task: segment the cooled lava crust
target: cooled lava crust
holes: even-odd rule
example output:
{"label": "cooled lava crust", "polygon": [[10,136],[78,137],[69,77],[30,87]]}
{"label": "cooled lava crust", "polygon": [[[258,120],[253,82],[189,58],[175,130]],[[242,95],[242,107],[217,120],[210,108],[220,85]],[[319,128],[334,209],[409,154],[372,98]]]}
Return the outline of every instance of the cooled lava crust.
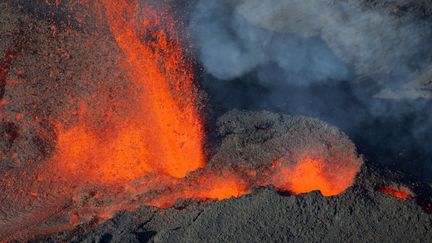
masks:
{"label": "cooled lava crust", "polygon": [[[317,191],[299,195],[292,195],[288,192],[282,192],[272,187],[258,187],[249,195],[221,201],[207,202],[191,200],[179,200],[172,208],[162,209],[151,207],[142,207],[132,212],[122,212],[110,220],[100,225],[94,222],[78,226],[74,230],[41,239],[39,241],[104,242],[283,242],[289,241],[294,242],[426,242],[432,239],[432,215],[429,214],[431,209],[429,201],[430,187],[419,182],[413,181],[401,174],[384,169],[369,163],[365,163],[352,186],[338,196],[324,197]],[[219,118],[218,129],[221,140],[221,144],[213,158],[224,157],[239,158],[240,154],[245,158],[252,157],[259,161],[274,152],[269,152],[289,130],[294,134],[298,132],[304,134],[319,134],[327,139],[346,139],[342,133],[335,133],[336,129],[316,120],[299,117],[293,117],[266,112],[245,112],[233,111]],[[390,185],[406,186],[412,190],[410,199],[401,199],[382,192],[378,189]],[[234,141],[242,147],[233,148]]]}

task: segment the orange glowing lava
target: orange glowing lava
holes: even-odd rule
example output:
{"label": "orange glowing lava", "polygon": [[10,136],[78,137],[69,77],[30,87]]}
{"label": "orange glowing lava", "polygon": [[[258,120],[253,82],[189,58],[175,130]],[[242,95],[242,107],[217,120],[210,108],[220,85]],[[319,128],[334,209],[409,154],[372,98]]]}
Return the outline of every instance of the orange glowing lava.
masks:
{"label": "orange glowing lava", "polygon": [[384,186],[380,188],[379,187],[378,191],[392,196],[399,199],[404,200],[410,199],[412,197],[412,193],[408,188],[402,187],[386,186]]}
{"label": "orange glowing lava", "polygon": [[339,168],[332,168],[334,171],[329,171],[326,166],[328,164],[324,160],[311,158],[312,157],[306,157],[291,165],[282,159],[275,162],[274,167],[275,172],[270,180],[272,185],[273,185],[279,189],[290,192],[294,194],[300,194],[318,190],[325,196],[332,196],[340,194],[352,185],[355,176],[359,169],[360,163],[352,167],[343,168],[339,166]]}
{"label": "orange glowing lava", "polygon": [[[129,65],[129,77],[145,89],[139,104],[146,117],[141,125],[151,125],[154,131],[143,135],[152,143],[158,143],[150,146],[151,154],[151,164],[160,166],[162,171],[177,178],[183,177],[189,172],[203,166],[204,162],[202,147],[202,127],[196,107],[196,89],[193,84],[193,76],[190,65],[185,60],[184,55],[175,31],[174,21],[167,12],[157,13],[150,5],[145,3],[142,21],[129,21],[124,16],[124,12],[128,13],[132,20],[138,17],[137,1],[103,1],[106,10],[106,14],[110,28]],[[145,32],[142,38],[151,39],[142,41],[137,31],[139,29]]]}
{"label": "orange glowing lava", "polygon": [[[139,12],[140,5],[135,1],[102,1],[106,11],[107,22],[114,37],[124,56],[129,77],[133,82],[130,88],[142,91],[136,100],[136,104],[128,104],[136,110],[128,117],[116,117],[116,114],[107,114],[103,109],[82,109],[80,116],[86,117],[86,112],[92,112],[91,116],[107,117],[112,124],[109,130],[100,131],[92,125],[81,119],[79,124],[71,128],[66,129],[59,126],[57,147],[59,152],[57,158],[71,174],[87,175],[90,180],[105,183],[124,181],[131,181],[150,173],[166,174],[176,178],[182,178],[188,173],[204,166],[204,154],[202,148],[204,134],[199,113],[196,107],[196,94],[197,90],[193,83],[193,76],[190,65],[185,58],[174,28],[174,20],[165,12],[158,12],[149,5],[141,6],[144,12]],[[139,34],[137,30],[141,30],[147,33]],[[139,21],[138,13],[142,15]],[[125,12],[130,18],[125,17]]]}
{"label": "orange glowing lava", "polygon": [[146,205],[157,206],[155,207],[166,208],[171,206],[179,199],[221,200],[233,197],[236,198],[251,193],[251,185],[247,183],[245,179],[242,178],[234,172],[224,171],[217,172],[213,171],[204,171],[191,180],[186,180],[176,185],[168,194],[159,195],[155,198],[146,202]]}

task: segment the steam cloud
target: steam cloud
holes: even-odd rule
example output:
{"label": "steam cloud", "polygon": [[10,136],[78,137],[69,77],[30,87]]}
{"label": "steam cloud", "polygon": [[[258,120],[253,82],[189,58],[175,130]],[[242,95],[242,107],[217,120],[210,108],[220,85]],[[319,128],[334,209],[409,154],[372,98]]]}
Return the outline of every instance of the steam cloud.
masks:
{"label": "steam cloud", "polygon": [[[319,0],[218,0],[199,0],[194,8],[189,26],[196,53],[205,69],[211,76],[206,78],[204,84],[212,95],[227,108],[266,109],[317,117],[339,126],[356,141],[372,150],[379,150],[388,157],[388,164],[400,160],[407,166],[432,179],[431,153],[429,140],[432,129],[432,113],[431,94],[425,91],[425,73],[431,73],[432,28],[431,21],[406,12],[398,13],[387,7],[395,1],[378,1],[378,7],[366,7],[365,1]],[[372,159],[385,160],[378,155]]]}

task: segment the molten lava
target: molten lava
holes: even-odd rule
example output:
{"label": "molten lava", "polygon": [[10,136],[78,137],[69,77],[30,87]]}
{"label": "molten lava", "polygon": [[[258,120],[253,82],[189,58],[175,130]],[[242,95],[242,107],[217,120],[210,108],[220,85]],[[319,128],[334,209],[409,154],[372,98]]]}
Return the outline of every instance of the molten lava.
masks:
{"label": "molten lava", "polygon": [[358,171],[358,166],[344,168],[339,166],[338,168],[330,168],[334,171],[331,171],[325,166],[329,163],[319,158],[318,159],[312,158],[307,156],[307,157],[301,159],[295,163],[290,163],[282,159],[275,161],[273,166],[275,170],[275,172],[270,180],[272,185],[283,191],[288,191],[294,194],[300,194],[318,190],[325,196],[332,196],[340,194],[352,185],[355,176]]}
{"label": "molten lava", "polygon": [[[124,65],[131,81],[130,88],[131,95],[138,90],[134,105],[122,106],[133,110],[125,117],[81,101],[81,105],[76,113],[79,117],[78,124],[67,129],[58,123],[57,153],[54,158],[63,169],[65,177],[75,181],[83,187],[93,184],[109,186],[123,186],[128,189],[121,194],[128,199],[133,194],[152,194],[143,200],[144,204],[161,207],[170,207],[177,199],[213,199],[220,200],[232,197],[236,197],[249,193],[250,189],[241,177],[232,172],[217,173],[209,171],[186,178],[189,173],[205,166],[203,147],[204,136],[203,127],[198,109],[198,90],[194,84],[191,64],[185,58],[175,28],[175,24],[169,12],[159,3],[157,7],[146,2],[141,5],[136,1],[107,1],[101,1],[105,10],[107,22],[115,40],[123,55]],[[100,128],[90,121],[98,120],[91,117],[108,117],[110,126]],[[130,209],[130,205],[119,202],[115,207],[117,211],[123,209]],[[151,192],[162,187],[167,192],[155,194]],[[78,217],[74,213],[72,222],[76,225]],[[79,182],[85,176],[85,181]]]}
{"label": "molten lava", "polygon": [[[167,12],[157,13],[150,4],[144,4],[141,21],[134,22],[124,18],[124,12],[128,13],[132,20],[139,17],[136,1],[109,1],[103,1],[106,10],[106,14],[110,28],[129,65],[129,76],[136,84],[144,88],[142,96],[138,104],[143,112],[142,122],[139,127],[151,125],[152,129],[143,134],[139,134],[141,139],[145,138],[149,141],[151,154],[146,155],[152,166],[160,167],[161,171],[177,178],[184,177],[187,173],[203,166],[204,158],[202,150],[203,138],[203,131],[199,115],[196,106],[196,88],[193,84],[193,76],[190,64],[186,61],[175,30],[175,22]],[[146,40],[142,41],[136,29],[145,31],[140,35]]]}
{"label": "molten lava", "polygon": [[[202,148],[204,135],[201,121],[196,106],[197,101],[196,96],[197,90],[194,85],[190,65],[185,58],[174,28],[174,20],[165,12],[157,12],[150,4],[145,4],[143,16],[139,16],[139,3],[134,1],[102,1],[110,29],[125,58],[129,77],[133,82],[130,89],[138,89],[143,92],[136,98],[135,111],[128,117],[115,117],[116,114],[105,114],[104,110],[90,110],[100,116],[105,116],[112,120],[111,130],[100,131],[91,124],[86,124],[85,120],[81,118],[79,124],[69,129],[59,128],[58,150],[59,154],[57,160],[64,165],[72,173],[83,173],[93,181],[110,183],[121,181],[131,181],[150,173],[166,174],[176,178],[182,178],[188,173],[204,166],[204,156]],[[137,30],[144,30],[145,33],[139,34]],[[126,19],[125,14],[132,17]],[[87,114],[81,114],[84,118]]]}
{"label": "molten lava", "polygon": [[196,175],[186,179],[171,187],[169,193],[159,194],[147,201],[145,204],[162,208],[170,207],[179,199],[221,200],[233,197],[239,197],[251,193],[251,185],[244,179],[234,172],[224,170],[220,171],[199,171]]}
{"label": "molten lava", "polygon": [[412,193],[408,188],[402,187],[388,186],[384,186],[380,188],[379,187],[378,191],[392,196],[399,199],[404,200],[410,199],[412,197]]}

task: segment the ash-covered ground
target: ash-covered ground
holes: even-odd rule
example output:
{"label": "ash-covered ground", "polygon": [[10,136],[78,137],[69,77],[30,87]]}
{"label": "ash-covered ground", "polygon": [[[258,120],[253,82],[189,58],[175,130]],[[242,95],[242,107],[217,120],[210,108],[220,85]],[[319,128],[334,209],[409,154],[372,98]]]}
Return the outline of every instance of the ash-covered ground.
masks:
{"label": "ash-covered ground", "polygon": [[[354,185],[342,194],[332,197],[323,197],[318,191],[300,195],[291,195],[287,192],[279,192],[271,187],[256,188],[252,194],[236,198],[214,202],[207,202],[180,200],[172,208],[164,209],[144,207],[132,212],[123,212],[100,226],[93,222],[76,227],[74,230],[39,240],[54,242],[61,241],[86,242],[264,242],[426,242],[432,239],[432,204],[428,204],[431,188],[427,185],[407,178],[400,174],[374,166],[370,163],[366,163],[358,174]],[[233,111],[219,118],[218,128],[221,144],[213,158],[223,157],[227,160],[235,160],[240,158],[264,161],[275,152],[271,151],[282,146],[281,142],[287,143],[283,138],[287,136],[299,140],[310,139],[317,141],[330,143],[346,139],[336,129],[318,121],[300,117],[292,117],[266,112],[245,112]],[[409,187],[414,198],[401,200],[377,190],[383,186]],[[322,138],[317,140],[313,134],[317,134]],[[308,135],[311,137],[303,137],[298,135]]]}

